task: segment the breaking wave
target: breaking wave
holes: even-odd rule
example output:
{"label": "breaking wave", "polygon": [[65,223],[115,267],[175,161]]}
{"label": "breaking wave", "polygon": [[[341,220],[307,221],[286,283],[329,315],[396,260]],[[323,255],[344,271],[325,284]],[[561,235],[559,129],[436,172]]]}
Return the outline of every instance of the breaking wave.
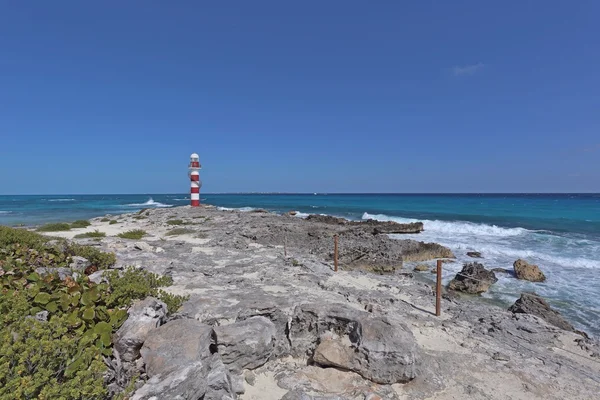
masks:
{"label": "breaking wave", "polygon": [[365,212],[362,217],[363,220],[372,219],[380,221],[391,221],[400,223],[423,222],[425,231],[442,233],[484,236],[509,237],[522,235],[533,232],[523,228],[505,228],[494,225],[480,224],[461,221],[452,222],[448,221],[432,220],[422,220],[405,218],[388,216],[383,214],[370,214]]}
{"label": "breaking wave", "polygon": [[173,207],[173,205],[163,204],[165,203],[155,202],[151,197],[149,200],[144,203],[141,203],[127,204],[128,207],[149,207],[164,208]]}
{"label": "breaking wave", "polygon": [[47,199],[47,201],[52,202],[63,202],[72,201],[76,201],[76,199],[70,198],[66,198],[64,199]]}

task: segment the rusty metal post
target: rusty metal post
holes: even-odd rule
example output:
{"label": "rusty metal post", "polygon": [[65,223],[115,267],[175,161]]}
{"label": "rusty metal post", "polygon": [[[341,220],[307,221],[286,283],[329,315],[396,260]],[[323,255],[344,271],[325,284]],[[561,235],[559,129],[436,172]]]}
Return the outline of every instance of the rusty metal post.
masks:
{"label": "rusty metal post", "polygon": [[334,271],[337,272],[338,270],[338,234],[334,235]]}
{"label": "rusty metal post", "polygon": [[442,280],[442,260],[437,260],[437,272],[436,293],[436,316],[440,316],[441,314],[441,302]]}

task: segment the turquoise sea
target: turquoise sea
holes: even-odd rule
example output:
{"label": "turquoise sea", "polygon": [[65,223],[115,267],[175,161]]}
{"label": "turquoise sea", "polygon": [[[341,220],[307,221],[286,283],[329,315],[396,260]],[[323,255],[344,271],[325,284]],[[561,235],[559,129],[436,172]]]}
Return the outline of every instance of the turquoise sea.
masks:
{"label": "turquoise sea", "polygon": [[[515,300],[522,291],[536,291],[547,299],[578,327],[600,337],[600,194],[201,194],[202,202],[225,208],[247,210],[262,208],[276,212],[299,211],[299,217],[314,213],[333,215],[355,220],[370,218],[403,222],[418,220],[425,223],[425,232],[417,235],[405,235],[401,237],[441,243],[451,248],[460,262],[471,261],[464,253],[471,250],[482,252],[486,268],[512,268],[512,263],[519,257],[539,265],[549,279],[544,283],[523,282],[499,273],[499,280],[485,296],[507,305]],[[142,208],[169,207],[190,204],[186,194],[145,194],[141,195],[71,195],[49,196],[0,196],[0,224],[9,225],[23,224],[29,226],[48,222],[65,221],[136,211]],[[445,264],[444,280],[449,280],[461,267],[461,263]]]}

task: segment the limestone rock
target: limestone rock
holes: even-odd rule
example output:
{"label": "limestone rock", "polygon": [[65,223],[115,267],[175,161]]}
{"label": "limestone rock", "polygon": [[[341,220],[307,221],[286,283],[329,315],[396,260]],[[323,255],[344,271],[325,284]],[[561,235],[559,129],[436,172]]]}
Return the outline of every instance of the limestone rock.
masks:
{"label": "limestone rock", "polygon": [[113,339],[114,347],[119,353],[122,360],[128,362],[133,361],[139,357],[141,348],[149,333],[164,323],[167,312],[167,306],[161,301],[153,297],[149,297],[130,306],[128,313],[128,318],[114,335]]}
{"label": "limestone rock", "polygon": [[166,399],[189,400],[198,400],[202,399],[207,391],[207,386],[208,365],[200,361],[186,365],[182,365],[164,377],[157,375],[152,377],[140,388],[132,395],[131,400],[153,400]]}
{"label": "limestone rock", "polygon": [[513,265],[515,274],[518,279],[527,280],[533,282],[544,282],[546,279],[545,275],[542,272],[537,265],[530,264],[524,260],[518,258]]}
{"label": "limestone rock", "polygon": [[92,282],[99,284],[103,282],[106,282],[107,280],[104,276],[104,270],[100,270],[88,275],[88,279]]}
{"label": "limestone rock", "polygon": [[575,331],[574,327],[563,318],[560,313],[551,308],[549,304],[541,297],[534,293],[522,293],[521,296],[508,310],[515,314],[518,313],[532,314],[544,320],[550,324],[568,331]]}
{"label": "limestone rock", "polygon": [[490,270],[495,273],[503,273],[512,274],[513,272],[512,270],[503,268],[494,268]]}
{"label": "limestone rock", "polygon": [[218,351],[224,363],[232,369],[240,372],[244,369],[254,369],[264,364],[269,358],[273,352],[276,333],[276,326],[268,319],[261,316],[256,316],[230,325],[220,326],[214,328],[216,342]]}
{"label": "limestone rock", "polygon": [[414,269],[414,271],[419,272],[429,271],[429,267],[427,265],[423,264],[418,264]]}
{"label": "limestone rock", "polygon": [[[333,305],[305,304],[295,309],[291,325],[290,338],[293,351],[298,355],[313,353],[314,361],[324,366],[332,366],[356,372],[365,378],[377,383],[388,384],[407,382],[416,377],[416,368],[418,353],[416,342],[409,328],[400,321],[391,322],[381,317],[376,317],[369,313],[348,308],[342,305]],[[339,338],[317,345],[319,338],[328,332],[335,332]]]}
{"label": "limestone rock", "polygon": [[149,244],[147,242],[139,241],[140,242],[135,242],[134,247],[135,249],[148,252],[153,252],[154,250],[154,248]]}
{"label": "limestone rock", "polygon": [[160,375],[164,377],[186,365],[191,365],[197,363],[204,365],[211,354],[210,348],[214,341],[214,333],[212,328],[198,321],[190,319],[180,319],[171,321],[149,332],[140,352],[146,364],[146,371],[149,377]]}
{"label": "limestone rock", "polygon": [[466,255],[473,258],[482,258],[482,256],[480,252],[474,251],[469,251],[471,252],[467,252]]}
{"label": "limestone rock", "polygon": [[464,264],[462,269],[449,284],[448,288],[452,290],[462,291],[467,293],[474,294],[482,293],[488,290],[491,285],[497,281],[495,274],[491,271],[485,269],[483,265],[476,262]]}
{"label": "limestone rock", "polygon": [[89,262],[86,258],[79,256],[72,256],[71,258],[71,262],[68,266],[74,271],[83,272],[87,268],[91,266],[92,265],[90,261]]}
{"label": "limestone rock", "polygon": [[210,364],[210,371],[206,379],[207,383],[207,389],[203,400],[213,400],[234,399],[236,398],[229,373],[218,354],[213,354]]}

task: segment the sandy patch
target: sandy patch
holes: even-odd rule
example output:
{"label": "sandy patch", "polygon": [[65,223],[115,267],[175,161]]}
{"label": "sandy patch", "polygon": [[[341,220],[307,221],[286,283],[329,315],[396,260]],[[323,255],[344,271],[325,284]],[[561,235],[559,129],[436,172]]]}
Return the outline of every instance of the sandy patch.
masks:
{"label": "sandy patch", "polygon": [[288,391],[279,387],[274,377],[274,373],[269,371],[261,374],[257,374],[255,384],[252,386],[244,381],[245,389],[245,394],[238,396],[242,400],[280,400]]}

